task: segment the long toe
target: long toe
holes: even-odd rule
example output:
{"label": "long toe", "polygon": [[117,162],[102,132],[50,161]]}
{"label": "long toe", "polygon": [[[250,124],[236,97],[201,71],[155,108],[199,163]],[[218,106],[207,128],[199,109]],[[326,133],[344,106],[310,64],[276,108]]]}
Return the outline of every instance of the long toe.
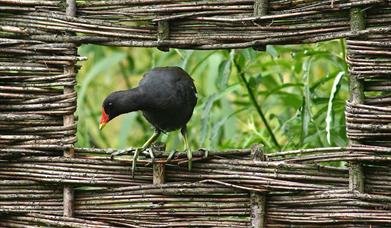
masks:
{"label": "long toe", "polygon": [[135,151],[132,161],[132,171],[131,169],[132,174],[132,178],[134,178],[135,168],[136,170],[136,165],[139,154],[142,150],[141,148],[137,148]]}
{"label": "long toe", "polygon": [[191,152],[188,148],[187,152],[188,162],[188,170],[191,171],[192,169],[192,150]]}
{"label": "long toe", "polygon": [[166,162],[167,162],[171,161],[174,156],[176,152],[175,150],[171,152],[170,153],[167,158]]}
{"label": "long toe", "polygon": [[126,152],[123,150],[118,150],[116,151],[112,153],[111,152],[110,158],[113,159],[114,159],[115,156],[118,156],[123,154]]}
{"label": "long toe", "polygon": [[116,156],[125,155],[129,154],[136,149],[132,148],[126,148],[128,149],[123,149],[115,151],[116,152],[111,153],[110,158],[112,159]]}
{"label": "long toe", "polygon": [[153,152],[151,148],[149,151],[150,160],[152,160],[149,162],[153,164],[155,161],[155,157]]}
{"label": "long toe", "polygon": [[150,148],[147,150],[149,151],[149,155],[152,161],[153,160],[155,159],[155,156],[152,149]]}
{"label": "long toe", "polygon": [[204,152],[203,159],[207,159],[209,155],[209,151],[208,150],[204,150]]}

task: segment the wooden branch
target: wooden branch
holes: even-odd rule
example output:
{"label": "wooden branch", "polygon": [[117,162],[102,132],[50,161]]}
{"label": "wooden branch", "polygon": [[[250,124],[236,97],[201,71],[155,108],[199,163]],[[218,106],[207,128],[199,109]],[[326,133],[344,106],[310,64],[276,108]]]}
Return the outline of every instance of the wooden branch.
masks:
{"label": "wooden branch", "polygon": [[[74,188],[70,185],[64,185],[63,192],[63,203],[64,211],[63,213],[65,217],[74,217]],[[66,15],[72,17],[76,16],[76,0],[66,0]],[[75,125],[75,121],[74,114],[72,113],[68,115],[64,115],[64,127]],[[75,75],[76,71],[75,70],[75,62],[71,62],[69,66],[65,67],[64,74]],[[64,86],[64,95],[73,94],[75,93],[74,84]],[[75,152],[73,148],[64,151],[64,157],[71,158],[75,156]],[[75,51],[75,47],[71,50],[71,51]]]}
{"label": "wooden branch", "polygon": [[[359,162],[354,161],[349,163],[349,189],[351,190],[363,192],[364,190],[364,180],[365,176],[364,175],[363,168]],[[350,96],[351,94],[350,102],[353,104],[360,104],[364,103],[364,85],[362,80],[358,79],[352,75],[350,77]],[[365,19],[364,14],[361,8],[356,7],[350,10],[350,22],[352,31],[359,31],[365,29]],[[350,139],[350,143],[356,144],[360,142]]]}
{"label": "wooden branch", "polygon": [[[251,226],[254,228],[262,228],[266,227],[266,195],[258,192],[253,191],[251,192],[250,192],[251,214]],[[252,148],[252,155],[254,160],[257,161],[264,161],[266,160],[261,145],[254,145]]]}

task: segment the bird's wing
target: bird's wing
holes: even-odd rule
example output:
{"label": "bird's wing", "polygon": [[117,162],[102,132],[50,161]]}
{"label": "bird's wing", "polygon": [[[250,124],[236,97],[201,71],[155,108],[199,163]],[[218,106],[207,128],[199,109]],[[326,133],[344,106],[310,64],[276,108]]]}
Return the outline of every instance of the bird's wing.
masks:
{"label": "bird's wing", "polygon": [[158,68],[151,71],[144,75],[143,79],[140,81],[139,86],[147,97],[148,102],[148,106],[154,109],[158,108],[161,109],[161,108],[168,109],[183,105],[183,101],[192,104],[190,105],[195,105],[196,101],[195,95],[197,92],[192,79],[189,75],[180,68],[172,67],[169,72],[162,73],[162,71],[168,70],[164,68]]}

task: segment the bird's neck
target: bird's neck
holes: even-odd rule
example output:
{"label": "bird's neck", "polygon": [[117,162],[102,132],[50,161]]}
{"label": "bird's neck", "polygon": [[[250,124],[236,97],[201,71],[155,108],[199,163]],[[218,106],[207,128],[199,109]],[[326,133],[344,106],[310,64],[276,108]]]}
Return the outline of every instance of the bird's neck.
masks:
{"label": "bird's neck", "polygon": [[121,114],[126,113],[132,112],[134,111],[138,111],[143,109],[143,101],[144,97],[141,90],[137,87],[135,88],[123,91],[123,93],[124,93],[119,102],[120,103],[119,107],[121,107],[121,111],[120,109]]}

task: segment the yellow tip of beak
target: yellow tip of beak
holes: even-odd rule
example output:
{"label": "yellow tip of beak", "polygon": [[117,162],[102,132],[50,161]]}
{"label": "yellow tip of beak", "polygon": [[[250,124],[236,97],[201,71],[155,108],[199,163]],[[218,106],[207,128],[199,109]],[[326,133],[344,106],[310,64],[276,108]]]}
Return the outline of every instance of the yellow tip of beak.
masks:
{"label": "yellow tip of beak", "polygon": [[99,126],[99,130],[102,130],[106,124],[107,123],[101,123]]}

